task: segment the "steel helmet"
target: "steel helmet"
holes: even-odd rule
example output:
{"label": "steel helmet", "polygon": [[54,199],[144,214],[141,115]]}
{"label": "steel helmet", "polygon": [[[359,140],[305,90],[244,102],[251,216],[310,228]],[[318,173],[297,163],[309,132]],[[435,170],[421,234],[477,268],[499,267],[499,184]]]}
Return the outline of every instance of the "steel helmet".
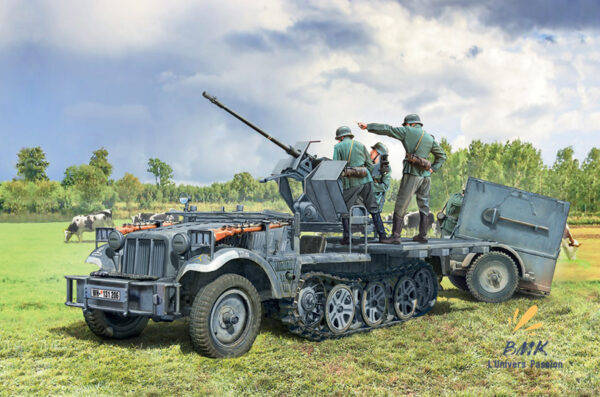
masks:
{"label": "steel helmet", "polygon": [[413,123],[423,125],[420,118],[417,114],[408,114],[410,115],[406,115],[404,119],[404,124],[411,124]]}
{"label": "steel helmet", "polygon": [[380,155],[387,155],[389,152],[387,146],[381,142],[377,142],[376,144],[372,146],[372,149],[375,149],[379,154]]}
{"label": "steel helmet", "polygon": [[340,126],[336,131],[336,138],[340,138],[342,137],[349,136],[353,138],[353,135],[349,127],[345,126]]}

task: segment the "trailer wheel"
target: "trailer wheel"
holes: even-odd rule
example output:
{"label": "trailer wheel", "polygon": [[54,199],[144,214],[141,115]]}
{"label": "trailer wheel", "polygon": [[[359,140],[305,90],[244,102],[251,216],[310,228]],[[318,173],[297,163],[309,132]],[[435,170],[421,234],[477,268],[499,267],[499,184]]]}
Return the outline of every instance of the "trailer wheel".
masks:
{"label": "trailer wheel", "polygon": [[148,322],[148,317],[132,315],[125,317],[117,313],[100,311],[92,309],[84,312],[84,317],[87,324],[91,331],[98,336],[106,338],[119,339],[126,339],[140,335]]}
{"label": "trailer wheel", "polygon": [[469,288],[467,284],[466,277],[467,276],[457,275],[449,275],[448,277],[451,283],[457,288],[463,291],[465,291],[469,292]]}
{"label": "trailer wheel", "polygon": [[261,302],[259,294],[251,283],[245,278],[236,274],[225,274],[201,289],[197,294],[192,306],[189,329],[192,345],[198,353],[212,358],[236,357],[243,355],[250,349],[258,333],[261,320]]}
{"label": "trailer wheel", "polygon": [[493,251],[478,257],[471,266],[467,274],[466,280],[469,290],[476,299],[487,302],[502,302],[511,298],[517,288],[518,282],[518,270],[516,265],[512,258],[505,254],[497,251]]}

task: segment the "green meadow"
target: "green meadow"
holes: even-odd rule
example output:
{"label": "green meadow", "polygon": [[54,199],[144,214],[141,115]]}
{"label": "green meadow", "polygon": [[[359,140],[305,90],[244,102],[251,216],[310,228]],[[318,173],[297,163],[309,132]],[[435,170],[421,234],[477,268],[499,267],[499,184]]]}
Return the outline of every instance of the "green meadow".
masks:
{"label": "green meadow", "polygon": [[[453,288],[446,280],[437,304],[430,314],[401,325],[336,340],[310,342],[292,335],[277,321],[264,318],[260,334],[249,353],[237,359],[218,360],[201,357],[192,350],[185,320],[169,323],[150,323],[141,336],[125,341],[101,340],[88,330],[80,309],[65,307],[65,274],[87,274],[96,268],[83,262],[93,247],[92,233],[84,234],[84,243],[63,243],[63,230],[67,223],[0,223],[0,395],[197,395],[208,394],[237,396],[242,395],[493,395],[598,395],[600,391],[600,243],[598,228],[585,232],[577,261],[560,260],[550,298],[542,298],[520,295],[503,304],[488,304],[474,301],[470,296]],[[516,343],[546,341],[544,352],[529,356],[502,355],[508,340]],[[513,333],[514,323],[508,324],[517,308],[521,315],[534,304],[540,308],[528,324],[542,322],[533,336],[522,328]],[[526,363],[526,368],[492,368],[495,360]],[[561,364],[560,368],[530,368],[531,361]]]}

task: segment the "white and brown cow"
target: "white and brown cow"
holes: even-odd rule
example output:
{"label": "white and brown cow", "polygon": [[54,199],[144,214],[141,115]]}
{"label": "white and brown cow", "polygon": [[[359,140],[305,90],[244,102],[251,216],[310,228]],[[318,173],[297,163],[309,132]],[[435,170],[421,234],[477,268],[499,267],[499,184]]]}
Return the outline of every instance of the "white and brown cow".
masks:
{"label": "white and brown cow", "polygon": [[99,227],[110,227],[114,226],[112,218],[112,211],[109,209],[87,215],[77,215],[72,219],[71,223],[65,231],[65,242],[68,242],[73,235],[76,234],[81,243],[83,232],[94,232]]}

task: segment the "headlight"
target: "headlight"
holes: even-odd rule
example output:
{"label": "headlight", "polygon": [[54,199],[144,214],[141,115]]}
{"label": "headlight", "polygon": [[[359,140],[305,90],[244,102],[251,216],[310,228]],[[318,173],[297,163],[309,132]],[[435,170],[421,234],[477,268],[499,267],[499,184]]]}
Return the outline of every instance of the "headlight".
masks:
{"label": "headlight", "polygon": [[109,247],[116,251],[120,250],[123,246],[125,241],[125,239],[124,235],[120,232],[116,230],[114,230],[109,233],[108,238],[108,243]]}
{"label": "headlight", "polygon": [[178,233],[173,237],[172,242],[172,247],[173,251],[179,255],[186,253],[190,246],[190,240],[187,234],[185,233]]}

